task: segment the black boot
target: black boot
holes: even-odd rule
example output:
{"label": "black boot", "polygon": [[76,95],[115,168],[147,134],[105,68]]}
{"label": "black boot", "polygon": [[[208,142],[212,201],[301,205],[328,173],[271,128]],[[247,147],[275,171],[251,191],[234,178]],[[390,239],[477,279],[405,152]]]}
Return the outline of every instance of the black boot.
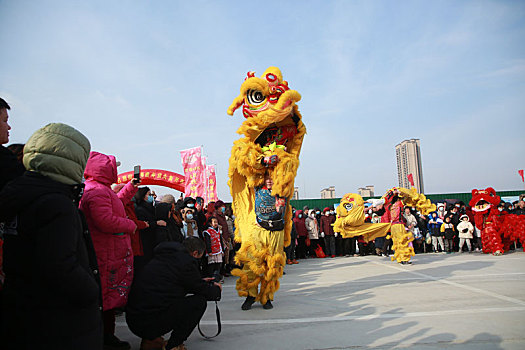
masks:
{"label": "black boot", "polygon": [[131,347],[129,343],[121,340],[117,338],[114,334],[108,335],[110,334],[105,334],[104,337],[104,350],[127,350],[131,349]]}
{"label": "black boot", "polygon": [[248,296],[244,302],[241,307],[242,310],[250,310],[253,304],[254,302],[255,304],[255,297],[249,296]]}
{"label": "black boot", "polygon": [[267,309],[272,309],[273,307],[273,306],[270,300],[268,299],[266,303],[263,306],[263,308],[269,310]]}

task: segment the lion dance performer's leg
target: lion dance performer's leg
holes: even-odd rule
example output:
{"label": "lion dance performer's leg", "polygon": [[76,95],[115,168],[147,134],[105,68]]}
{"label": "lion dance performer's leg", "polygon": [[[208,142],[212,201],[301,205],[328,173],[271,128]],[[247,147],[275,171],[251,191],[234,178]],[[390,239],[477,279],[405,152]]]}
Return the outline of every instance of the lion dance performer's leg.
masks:
{"label": "lion dance performer's leg", "polygon": [[508,239],[506,241],[515,242],[520,241],[523,247],[523,251],[525,252],[525,215],[520,215],[510,214],[506,215],[501,229],[503,237]]}
{"label": "lion dance performer's leg", "polygon": [[233,269],[232,274],[239,277],[236,286],[239,296],[244,297],[250,296],[264,304],[269,300],[273,300],[274,293],[279,289],[279,279],[282,275],[286,259],[284,252],[284,231],[268,231],[255,224],[252,226],[251,238],[246,237],[235,257],[236,264],[243,265],[242,269]]}
{"label": "lion dance performer's leg", "polygon": [[482,245],[483,249],[483,253],[488,253],[496,255],[501,255],[504,250],[502,239],[496,224],[493,220],[492,222],[487,222],[485,228],[481,232]]}
{"label": "lion dance performer's leg", "polygon": [[411,257],[415,255],[413,247],[410,243],[413,241],[413,236],[410,231],[406,231],[404,224],[393,224],[391,228],[391,234],[393,243],[392,248],[394,251],[394,256],[390,257],[392,261],[397,260],[398,263],[410,261]]}

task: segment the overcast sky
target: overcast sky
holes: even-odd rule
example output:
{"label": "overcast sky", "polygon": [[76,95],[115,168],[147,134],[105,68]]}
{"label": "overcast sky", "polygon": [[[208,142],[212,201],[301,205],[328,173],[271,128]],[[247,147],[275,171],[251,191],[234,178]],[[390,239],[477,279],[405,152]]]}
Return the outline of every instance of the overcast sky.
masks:
{"label": "overcast sky", "polygon": [[335,184],[337,197],[367,185],[375,185],[377,195],[398,184],[394,146],[405,139],[420,138],[425,192],[430,193],[467,192],[474,188],[492,186],[497,190],[524,189],[517,170],[525,168],[525,2],[519,1],[242,1],[48,1],[0,0],[0,95],[10,103],[11,143],[25,143],[34,131],[50,122],[64,122],[78,129],[90,139],[93,150],[116,155],[121,162],[120,172],[132,170],[134,165],[182,172],[179,150],[203,144],[209,162],[217,165],[219,198],[231,200],[227,183],[228,160],[233,141],[240,137],[235,132],[244,119],[239,109],[233,118],[225,113],[249,70],[254,70],[258,76],[270,65],[278,66],[291,87],[303,95],[298,105],[308,132],[304,139],[296,183],[301,198],[319,198],[321,189]]}

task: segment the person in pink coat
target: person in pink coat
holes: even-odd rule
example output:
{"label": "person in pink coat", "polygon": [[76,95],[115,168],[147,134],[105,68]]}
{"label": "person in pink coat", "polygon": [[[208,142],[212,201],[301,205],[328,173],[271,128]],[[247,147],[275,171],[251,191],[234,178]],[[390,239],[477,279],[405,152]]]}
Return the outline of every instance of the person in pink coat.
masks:
{"label": "person in pink coat", "polygon": [[117,166],[115,157],[96,152],[91,152],[84,172],[85,182],[85,189],[80,204],[80,208],[85,214],[97,257],[99,268],[103,301],[104,335],[105,349],[130,349],[129,343],[120,340],[114,335],[115,327],[115,308],[125,306],[133,275],[133,256],[130,237],[136,230],[136,224],[126,216],[125,209],[123,203],[129,202],[138,189],[130,181],[117,195],[112,191],[111,185],[117,181]]}

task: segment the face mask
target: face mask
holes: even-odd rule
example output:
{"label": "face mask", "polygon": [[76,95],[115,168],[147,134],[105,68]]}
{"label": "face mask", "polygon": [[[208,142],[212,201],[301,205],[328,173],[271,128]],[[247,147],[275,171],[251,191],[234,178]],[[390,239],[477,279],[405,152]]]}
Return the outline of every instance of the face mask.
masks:
{"label": "face mask", "polygon": [[193,218],[193,214],[190,213],[186,215],[186,217],[188,220],[192,220]]}
{"label": "face mask", "polygon": [[316,211],[316,214],[320,214],[320,211]]}
{"label": "face mask", "polygon": [[221,207],[221,212],[224,213],[225,213],[225,207]]}
{"label": "face mask", "polygon": [[498,208],[498,209],[500,212],[503,211],[503,208]]}
{"label": "face mask", "polygon": [[326,213],[325,211],[325,216],[329,216],[330,214],[331,213],[327,211]]}
{"label": "face mask", "polygon": [[154,198],[151,194],[149,197],[148,195],[147,202],[149,203],[153,203],[154,199]]}
{"label": "face mask", "polygon": [[298,218],[302,218],[302,216],[304,215],[300,214],[299,213]]}
{"label": "face mask", "polygon": [[188,206],[186,207],[193,208],[194,206],[194,204],[190,203],[186,205]]}
{"label": "face mask", "polygon": [[330,211],[330,214],[333,215],[334,213],[334,211]]}

